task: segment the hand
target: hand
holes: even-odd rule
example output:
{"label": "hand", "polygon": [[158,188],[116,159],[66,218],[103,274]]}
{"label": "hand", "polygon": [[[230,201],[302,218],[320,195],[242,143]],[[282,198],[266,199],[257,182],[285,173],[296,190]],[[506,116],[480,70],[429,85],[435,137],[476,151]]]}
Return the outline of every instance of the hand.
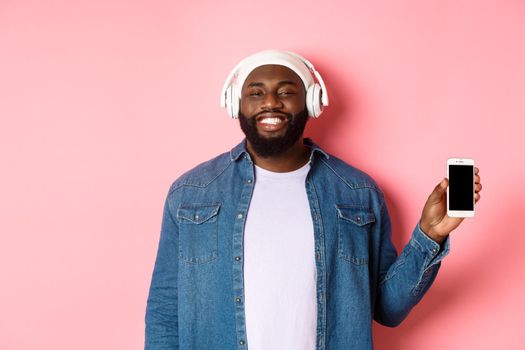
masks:
{"label": "hand", "polygon": [[[421,229],[433,240],[440,244],[444,242],[447,236],[456,228],[460,225],[464,218],[452,218],[447,215],[446,205],[447,201],[446,196],[446,190],[448,186],[448,179],[444,178],[435,188],[428,198],[422,212],[420,224]],[[474,188],[475,192],[475,204],[480,200],[480,193],[482,186],[480,182],[479,169],[475,167],[475,184]]]}

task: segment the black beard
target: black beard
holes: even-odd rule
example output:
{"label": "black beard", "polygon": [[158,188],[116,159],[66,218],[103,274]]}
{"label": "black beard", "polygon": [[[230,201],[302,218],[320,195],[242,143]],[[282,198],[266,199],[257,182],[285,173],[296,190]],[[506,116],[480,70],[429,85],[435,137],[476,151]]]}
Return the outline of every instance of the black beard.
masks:
{"label": "black beard", "polygon": [[273,112],[285,114],[288,122],[286,133],[282,136],[269,138],[263,137],[258,133],[256,126],[256,115],[250,118],[248,118],[239,111],[239,118],[240,126],[250,144],[257,155],[263,158],[273,157],[281,155],[289,149],[299,140],[303,133],[308,119],[308,112],[306,108],[304,110],[295,115],[288,113],[284,113],[281,111],[264,111],[267,112]]}

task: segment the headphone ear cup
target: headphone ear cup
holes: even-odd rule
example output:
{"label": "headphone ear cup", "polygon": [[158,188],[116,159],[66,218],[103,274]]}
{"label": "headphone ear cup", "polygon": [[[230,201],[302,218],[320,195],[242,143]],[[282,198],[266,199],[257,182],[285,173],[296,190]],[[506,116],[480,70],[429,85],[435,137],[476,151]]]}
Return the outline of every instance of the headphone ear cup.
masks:
{"label": "headphone ear cup", "polygon": [[224,98],[224,105],[229,116],[232,117],[231,114],[231,87],[227,87],[229,88],[226,88]]}
{"label": "headphone ear cup", "polygon": [[238,114],[240,110],[240,100],[239,96],[237,96],[236,90],[233,85],[231,88],[230,86],[231,92],[231,114],[230,112],[231,117],[235,119],[238,118]]}
{"label": "headphone ear cup", "polygon": [[239,102],[235,95],[235,91],[233,86],[229,86],[226,90],[225,95],[225,104],[226,110],[228,114],[231,118],[237,118],[238,114]]}
{"label": "headphone ear cup", "polygon": [[322,113],[321,94],[321,88],[319,84],[315,83],[308,88],[306,95],[306,104],[308,112],[310,117],[317,118]]}

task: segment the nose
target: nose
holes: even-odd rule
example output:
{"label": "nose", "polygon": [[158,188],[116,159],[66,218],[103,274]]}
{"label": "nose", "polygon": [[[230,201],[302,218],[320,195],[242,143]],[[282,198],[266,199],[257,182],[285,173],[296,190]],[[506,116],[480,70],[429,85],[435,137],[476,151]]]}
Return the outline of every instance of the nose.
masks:
{"label": "nose", "polygon": [[264,97],[263,103],[263,107],[270,109],[283,107],[283,104],[281,100],[280,100],[278,95],[274,93],[267,93]]}

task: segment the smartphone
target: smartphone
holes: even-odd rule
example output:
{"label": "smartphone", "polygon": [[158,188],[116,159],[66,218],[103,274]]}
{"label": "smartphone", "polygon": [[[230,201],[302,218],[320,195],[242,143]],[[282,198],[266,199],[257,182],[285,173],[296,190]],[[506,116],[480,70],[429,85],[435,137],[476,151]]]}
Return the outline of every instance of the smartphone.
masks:
{"label": "smartphone", "polygon": [[447,215],[450,217],[474,217],[474,193],[475,195],[474,186],[474,160],[465,158],[451,158],[447,160],[447,176],[449,181],[449,185],[447,188]]}

